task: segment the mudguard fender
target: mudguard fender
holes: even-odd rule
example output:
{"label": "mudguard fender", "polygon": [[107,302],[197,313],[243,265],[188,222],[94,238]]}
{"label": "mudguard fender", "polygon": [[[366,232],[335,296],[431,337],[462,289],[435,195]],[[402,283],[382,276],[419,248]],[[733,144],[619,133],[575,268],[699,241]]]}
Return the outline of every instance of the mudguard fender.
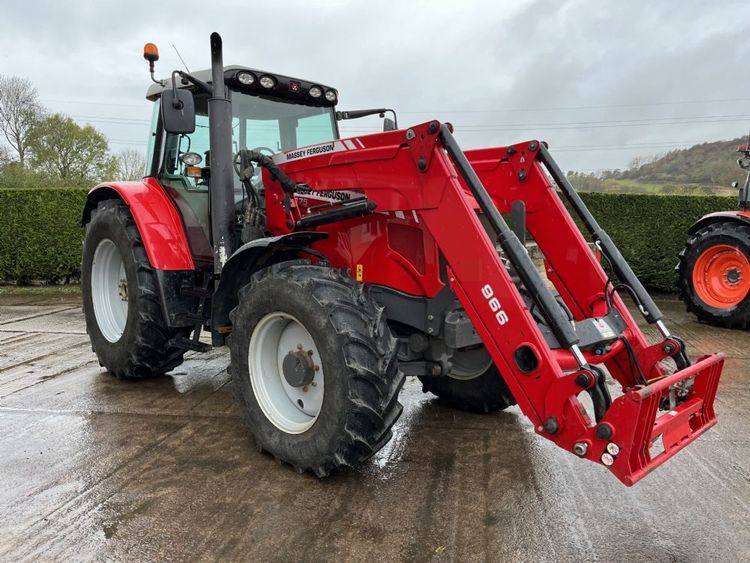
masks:
{"label": "mudguard fender", "polygon": [[230,311],[235,308],[238,302],[238,291],[249,282],[253,273],[260,269],[282,261],[294,259],[299,256],[300,251],[314,242],[327,238],[328,234],[324,232],[297,232],[279,236],[257,239],[247,243],[234,252],[225,265],[222,271],[220,280],[213,296],[212,311],[212,321],[214,345],[220,345],[223,341],[224,336],[231,331]]}
{"label": "mudguard fender", "polygon": [[119,198],[128,205],[140,233],[150,263],[156,270],[194,270],[195,266],[180,213],[159,182],[154,178],[146,178],[142,181],[128,182],[110,182],[97,185],[88,193],[82,216],[82,226],[89,222],[92,212],[101,200]]}
{"label": "mudguard fender", "polygon": [[750,225],[750,213],[742,211],[721,211],[708,214],[704,216],[696,222],[688,229],[688,234],[693,235],[703,228],[714,223],[721,222],[736,222]]}

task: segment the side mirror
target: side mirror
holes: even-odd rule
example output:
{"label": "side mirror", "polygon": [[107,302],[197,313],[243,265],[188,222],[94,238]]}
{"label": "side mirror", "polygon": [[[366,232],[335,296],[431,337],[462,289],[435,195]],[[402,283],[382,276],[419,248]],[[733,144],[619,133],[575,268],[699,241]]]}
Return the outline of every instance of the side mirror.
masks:
{"label": "side mirror", "polygon": [[164,128],[168,133],[183,134],[189,134],[195,132],[195,110],[192,92],[185,90],[175,89],[170,92],[166,90],[162,93],[161,108],[161,117]]}
{"label": "side mirror", "polygon": [[393,119],[386,117],[383,121],[383,131],[392,131],[397,129],[396,123]]}

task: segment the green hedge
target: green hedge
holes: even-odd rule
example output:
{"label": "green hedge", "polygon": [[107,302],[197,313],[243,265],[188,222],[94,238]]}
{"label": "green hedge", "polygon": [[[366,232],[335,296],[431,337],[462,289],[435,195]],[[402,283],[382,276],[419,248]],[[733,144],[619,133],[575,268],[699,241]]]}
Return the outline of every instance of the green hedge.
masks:
{"label": "green hedge", "polygon": [[585,193],[581,193],[582,198],[600,224],[610,235],[645,286],[649,289],[668,292],[676,291],[674,267],[678,260],[677,255],[686,242],[688,228],[698,219],[708,212],[736,209],[737,197]]}
{"label": "green hedge", "polygon": [[[83,234],[79,222],[87,190],[72,188],[55,189],[34,189],[0,190],[0,280],[8,282],[56,282],[72,280],[78,278]],[[674,269],[677,259],[677,254],[684,244],[689,226],[704,214],[713,211],[734,209],[737,203],[733,197],[581,193],[582,197],[596,218],[610,234],[645,285],[651,289],[666,291],[674,291]]]}
{"label": "green hedge", "polygon": [[0,280],[7,282],[25,283],[32,282],[67,282],[75,280],[79,276],[83,234],[80,221],[87,190],[76,188],[47,188],[43,189],[0,189]]}

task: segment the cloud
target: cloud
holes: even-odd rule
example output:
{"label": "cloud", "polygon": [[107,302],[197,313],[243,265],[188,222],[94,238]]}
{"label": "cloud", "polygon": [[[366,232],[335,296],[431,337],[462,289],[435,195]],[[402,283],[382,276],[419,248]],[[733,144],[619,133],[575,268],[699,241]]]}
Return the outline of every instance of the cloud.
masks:
{"label": "cloud", "polygon": [[[627,166],[629,159],[690,142],[734,138],[750,128],[748,74],[745,68],[749,53],[750,15],[742,2],[709,3],[693,1],[619,2],[529,0],[514,2],[383,2],[339,1],[250,3],[242,1],[92,2],[29,1],[4,6],[0,27],[0,72],[30,77],[48,107],[91,122],[113,139],[113,149],[145,142],[151,110],[143,95],[150,81],[140,51],[146,40],[159,44],[162,56],[157,68],[162,75],[182,65],[170,45],[174,43],[192,70],[209,67],[208,34],[218,30],[224,37],[226,63],[242,64],[328,83],[340,89],[343,109],[386,105],[398,109],[401,125],[437,118],[454,122],[460,142],[466,147],[503,145],[529,138],[546,138],[564,169],[595,169]],[[347,123],[347,131],[373,132],[380,124],[377,119]],[[690,120],[702,116],[742,116],[734,118]]]}

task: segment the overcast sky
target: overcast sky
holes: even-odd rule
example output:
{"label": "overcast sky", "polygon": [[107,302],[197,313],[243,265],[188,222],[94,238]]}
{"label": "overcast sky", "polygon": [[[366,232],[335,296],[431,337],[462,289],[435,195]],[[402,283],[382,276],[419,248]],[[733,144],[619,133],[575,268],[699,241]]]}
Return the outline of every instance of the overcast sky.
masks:
{"label": "overcast sky", "polygon": [[[96,126],[110,137],[112,150],[145,146],[151,109],[144,97],[149,79],[141,48],[146,41],[156,42],[162,54],[156,70],[161,77],[182,66],[172,47],[174,42],[191,70],[209,67],[209,33],[218,30],[224,38],[225,64],[239,64],[330,84],[340,90],[340,109],[387,106],[397,109],[401,127],[435,118],[453,122],[463,148],[503,145],[532,138],[546,139],[562,168],[589,171],[627,166],[632,157],[657,153],[706,141],[728,139],[746,134],[750,128],[750,6],[747,1],[672,0],[658,1],[552,1],[542,0],[450,1],[356,1],[322,0],[305,2],[213,0],[209,2],[175,1],[2,0],[0,11],[0,73],[28,77],[36,85],[45,106]],[[374,119],[347,122],[342,132],[347,135],[377,131],[381,123]]]}

